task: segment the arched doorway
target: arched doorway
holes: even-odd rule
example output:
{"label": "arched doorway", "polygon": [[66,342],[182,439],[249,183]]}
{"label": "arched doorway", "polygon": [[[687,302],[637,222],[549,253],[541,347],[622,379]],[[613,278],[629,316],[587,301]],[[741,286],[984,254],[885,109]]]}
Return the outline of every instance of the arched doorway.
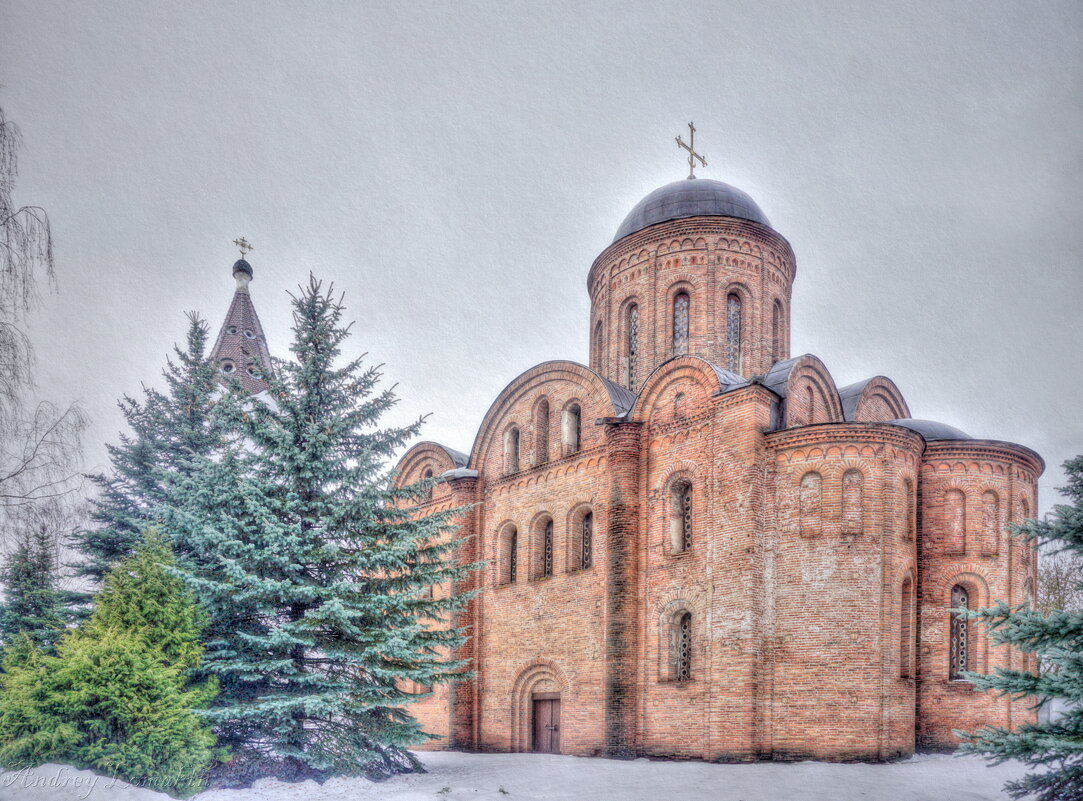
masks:
{"label": "arched doorway", "polygon": [[539,659],[524,667],[514,683],[512,694],[512,750],[519,752],[560,753],[563,731],[561,703],[562,697],[567,695],[567,682],[561,670],[551,661]]}

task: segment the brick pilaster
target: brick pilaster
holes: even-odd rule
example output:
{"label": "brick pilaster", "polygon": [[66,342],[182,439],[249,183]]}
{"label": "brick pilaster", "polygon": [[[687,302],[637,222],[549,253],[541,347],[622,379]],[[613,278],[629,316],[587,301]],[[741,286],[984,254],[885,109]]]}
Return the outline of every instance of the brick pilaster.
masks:
{"label": "brick pilaster", "polygon": [[[449,686],[449,746],[455,749],[474,750],[478,747],[480,722],[479,717],[478,658],[481,646],[479,641],[482,631],[482,600],[480,595],[475,595],[454,615],[453,626],[462,629],[467,636],[465,641],[452,655],[453,659],[466,661],[466,668],[476,674],[471,678],[454,681]],[[458,535],[464,539],[456,554],[457,563],[464,565],[478,561],[481,552],[478,540],[479,530],[478,524],[480,487],[478,477],[464,477],[449,480],[454,505],[469,507],[463,517]],[[453,588],[456,594],[479,590],[483,571],[471,571]]]}
{"label": "brick pilaster", "polygon": [[640,423],[609,423],[606,427],[606,448],[610,479],[610,492],[607,529],[606,604],[605,754],[612,757],[630,757],[636,754],[638,664],[638,647],[641,637],[638,628],[638,600],[639,594],[638,545],[640,537]]}

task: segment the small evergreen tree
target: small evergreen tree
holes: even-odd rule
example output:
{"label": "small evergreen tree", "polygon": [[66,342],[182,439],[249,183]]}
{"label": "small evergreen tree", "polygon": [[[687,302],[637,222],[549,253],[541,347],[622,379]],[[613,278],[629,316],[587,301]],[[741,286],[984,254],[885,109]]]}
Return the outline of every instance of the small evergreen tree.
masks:
{"label": "small evergreen tree", "polygon": [[[1077,801],[1083,798],[1083,610],[1055,610],[1047,614],[1025,606],[1013,608],[1000,601],[995,607],[975,611],[971,614],[990,629],[993,643],[1009,644],[1025,652],[1034,653],[1049,670],[1040,675],[999,668],[992,675],[966,674],[978,689],[986,689],[1017,698],[1033,697],[1041,701],[1059,697],[1075,704],[1061,717],[1046,723],[1022,724],[1014,731],[986,726],[971,734],[956,733],[967,739],[960,751],[986,755],[993,765],[1015,758],[1030,766],[1044,768],[1004,787],[1011,797],[1017,799],[1033,795],[1040,801]],[[1069,505],[1058,505],[1046,520],[1030,520],[1013,527],[1015,535],[1078,555],[1083,555],[1083,455],[1064,463],[1068,484],[1059,491],[1073,502]]]}
{"label": "small evergreen tree", "polygon": [[3,589],[3,603],[0,607],[0,644],[11,645],[21,633],[36,647],[50,651],[64,630],[65,618],[62,596],[57,586],[57,569],[55,552],[47,528],[42,526],[32,533],[25,533],[0,570],[0,583]]}
{"label": "small evergreen tree", "polygon": [[[132,433],[120,435],[120,444],[108,446],[112,471],[88,476],[99,489],[99,495],[93,499],[91,517],[97,527],[79,532],[73,544],[84,559],[74,566],[77,574],[99,582],[117,560],[129,555],[140,541],[143,531],[161,521],[161,506],[172,501],[174,483],[188,472],[193,459],[213,453],[220,443],[220,431],[216,428],[212,412],[215,394],[221,391],[217,368],[208,351],[209,326],[194,313],[190,314],[185,348],[176,347],[163,372],[167,391],[145,388],[142,402],[126,395],[118,404]],[[89,594],[76,600],[87,601]]]}
{"label": "small evergreen tree", "polygon": [[451,556],[458,544],[451,522],[461,509],[419,517],[413,507],[431,483],[395,489],[384,465],[417,432],[421,421],[406,427],[377,428],[378,418],[397,401],[391,390],[377,391],[379,368],[363,369],[360,358],[335,366],[349,329],[341,324],[343,306],[313,278],[293,300],[293,361],[275,360],[275,376],[269,377],[271,401],[230,399],[219,410],[231,420],[235,436],[232,446],[191,475],[168,523],[195,562],[189,581],[213,619],[204,667],[220,679],[221,694],[209,714],[222,738],[249,761],[277,760],[286,770],[264,765],[262,771],[382,776],[420,767],[406,747],[425,739],[416,720],[401,707],[415,698],[410,686],[438,684],[458,674],[462,666],[445,658],[463,639],[461,632],[429,624],[462,605],[462,597],[432,598],[424,589],[460,579],[468,568],[456,566]]}
{"label": "small evergreen tree", "polygon": [[0,680],[0,765],[16,770],[50,761],[70,763],[159,789],[188,794],[201,788],[203,775],[215,757],[215,739],[208,726],[193,710],[206,707],[215,691],[214,682],[191,686],[189,671],[198,664],[200,648],[197,641],[202,615],[182,581],[172,574],[174,560],[164,541],[152,535],[131,557],[120,561],[108,575],[89,621],[63,635],[55,657],[43,654],[25,634],[7,653]]}

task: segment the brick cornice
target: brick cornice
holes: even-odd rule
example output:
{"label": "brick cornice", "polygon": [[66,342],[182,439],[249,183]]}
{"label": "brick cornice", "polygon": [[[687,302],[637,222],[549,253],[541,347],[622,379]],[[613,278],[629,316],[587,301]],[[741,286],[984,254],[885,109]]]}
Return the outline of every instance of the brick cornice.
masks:
{"label": "brick cornice", "polygon": [[790,269],[789,282],[793,281],[796,274],[796,265],[794,253],[790,244],[782,235],[770,228],[754,222],[734,218],[711,216],[700,216],[660,222],[610,244],[595,259],[588,273],[587,280],[588,293],[592,291],[599,266],[615,260],[627,253],[632,253],[645,248],[654,253],[660,241],[692,235],[712,235],[744,238],[761,246],[781,251]]}
{"label": "brick cornice", "polygon": [[943,460],[958,458],[967,459],[980,458],[997,460],[1007,464],[1021,466],[1033,473],[1035,479],[1044,472],[1045,464],[1041,456],[1034,451],[1024,446],[1009,442],[993,440],[953,440],[927,443],[924,461]]}
{"label": "brick cornice", "polygon": [[768,433],[766,437],[766,445],[770,450],[781,451],[805,447],[818,444],[833,444],[841,441],[883,444],[889,444],[921,454],[925,446],[923,438],[918,434],[903,427],[885,423],[843,422],[845,423],[824,423],[787,429]]}
{"label": "brick cornice", "polygon": [[512,484],[536,477],[550,470],[575,464],[580,461],[587,460],[593,457],[604,457],[606,453],[606,446],[604,442],[591,448],[582,449],[566,456],[553,458],[543,463],[522,469],[514,473],[487,479],[487,488],[495,491]]}

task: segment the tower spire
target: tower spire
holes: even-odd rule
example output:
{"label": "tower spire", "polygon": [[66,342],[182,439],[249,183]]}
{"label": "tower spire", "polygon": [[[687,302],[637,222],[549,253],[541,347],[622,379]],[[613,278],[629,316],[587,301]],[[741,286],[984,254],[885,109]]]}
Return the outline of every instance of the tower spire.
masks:
{"label": "tower spire", "polygon": [[213,357],[224,380],[237,379],[247,391],[254,394],[268,389],[267,377],[271,375],[271,360],[264,333],[249,292],[249,285],[253,278],[253,268],[244,257],[254,248],[242,237],[233,241],[241,250],[241,258],[233,264],[232,274],[236,281],[235,293],[212,352]]}

